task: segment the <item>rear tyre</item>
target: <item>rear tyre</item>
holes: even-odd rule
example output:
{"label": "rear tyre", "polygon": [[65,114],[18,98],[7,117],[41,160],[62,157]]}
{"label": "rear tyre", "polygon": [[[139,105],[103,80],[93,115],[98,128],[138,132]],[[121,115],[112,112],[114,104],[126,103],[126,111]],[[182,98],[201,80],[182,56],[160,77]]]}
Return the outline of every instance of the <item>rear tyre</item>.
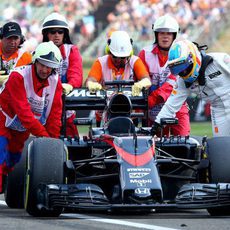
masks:
{"label": "rear tyre", "polygon": [[[207,140],[207,152],[210,162],[210,182],[213,183],[230,183],[230,170],[229,166],[230,158],[230,137],[225,136],[227,137],[216,137],[208,139]],[[230,215],[230,206],[225,206],[227,207],[209,208],[208,211],[212,216],[217,216]]]}
{"label": "rear tyre", "polygon": [[14,208],[20,209],[24,208],[24,186],[25,182],[26,166],[27,150],[29,143],[35,138],[33,137],[29,137],[25,143],[23,151],[21,157],[20,161],[16,164],[13,171],[8,174],[6,187],[4,195],[5,197],[5,201],[9,208]]}
{"label": "rear tyre", "polygon": [[58,139],[48,138],[37,138],[32,141],[30,148],[28,150],[28,157],[26,177],[26,191],[25,208],[28,213],[33,216],[42,217],[57,217],[62,213],[62,208],[57,207],[50,209],[38,209],[38,191],[41,184],[64,184],[64,163],[66,160],[66,154],[63,141]]}

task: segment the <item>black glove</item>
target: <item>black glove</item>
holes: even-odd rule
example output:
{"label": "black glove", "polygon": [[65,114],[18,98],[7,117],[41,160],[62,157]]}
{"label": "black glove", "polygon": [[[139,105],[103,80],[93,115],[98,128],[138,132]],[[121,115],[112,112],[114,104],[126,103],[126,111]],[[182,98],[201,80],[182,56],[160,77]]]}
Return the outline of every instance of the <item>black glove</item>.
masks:
{"label": "black glove", "polygon": [[159,133],[161,129],[162,128],[160,124],[156,122],[154,122],[154,124],[152,126],[151,131],[151,135],[153,136],[158,134],[156,133]]}

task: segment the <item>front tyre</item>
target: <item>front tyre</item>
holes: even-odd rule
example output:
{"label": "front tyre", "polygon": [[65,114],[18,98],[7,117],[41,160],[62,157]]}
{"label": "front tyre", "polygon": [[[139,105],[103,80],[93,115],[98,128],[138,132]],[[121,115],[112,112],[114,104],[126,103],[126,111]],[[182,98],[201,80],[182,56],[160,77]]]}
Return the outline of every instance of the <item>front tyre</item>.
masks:
{"label": "front tyre", "polygon": [[[224,137],[216,137],[208,139],[207,140],[207,151],[208,157],[210,161],[210,182],[213,183],[230,183],[230,169],[229,165],[230,159],[230,137],[226,136]],[[224,206],[226,207],[209,208],[208,211],[212,216],[217,216],[230,215],[230,206]]]}
{"label": "front tyre", "polygon": [[4,196],[5,196],[5,201],[9,208],[16,208],[20,209],[24,208],[24,191],[25,183],[26,165],[27,151],[29,143],[35,138],[33,137],[29,137],[25,143],[22,153],[20,161],[16,164],[12,172],[9,173],[7,179],[7,183]]}
{"label": "front tyre", "polygon": [[64,184],[64,163],[67,158],[65,150],[63,141],[58,139],[50,138],[36,138],[30,145],[28,151],[28,156],[26,177],[26,181],[25,208],[28,213],[33,216],[46,217],[57,217],[62,213],[62,208],[44,209],[38,209],[38,193],[39,185],[44,184]]}

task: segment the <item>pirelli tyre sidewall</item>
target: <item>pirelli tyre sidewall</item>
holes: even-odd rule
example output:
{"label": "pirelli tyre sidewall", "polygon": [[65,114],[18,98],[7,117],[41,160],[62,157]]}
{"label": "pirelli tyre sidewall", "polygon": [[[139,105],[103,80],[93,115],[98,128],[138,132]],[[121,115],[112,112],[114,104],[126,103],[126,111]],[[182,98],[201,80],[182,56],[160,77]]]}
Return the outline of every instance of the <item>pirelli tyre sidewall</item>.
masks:
{"label": "pirelli tyre sidewall", "polygon": [[64,145],[63,141],[59,139],[49,138],[37,138],[29,145],[28,152],[26,179],[25,204],[25,208],[28,213],[33,216],[48,217],[56,217],[60,215],[62,211],[62,208],[46,209],[39,209],[37,205],[38,205],[38,197],[37,199],[38,188],[40,184],[63,184],[65,176],[64,171],[64,163],[67,158],[67,154]]}
{"label": "pirelli tyre sidewall", "polygon": [[20,161],[16,164],[13,171],[8,174],[7,183],[4,195],[5,197],[6,204],[11,208],[15,208],[20,209],[24,208],[24,189],[25,185],[26,165],[27,151],[29,143],[36,137],[29,137],[25,143],[23,151],[21,157]]}
{"label": "pirelli tyre sidewall", "polygon": [[[208,139],[207,140],[207,151],[208,157],[210,161],[210,168],[209,172],[210,176],[210,182],[213,183],[230,183],[230,169],[229,165],[230,159],[230,139],[229,135],[224,137],[216,137]],[[217,216],[230,215],[230,206],[225,206],[227,207],[221,207],[207,209],[211,216]]]}

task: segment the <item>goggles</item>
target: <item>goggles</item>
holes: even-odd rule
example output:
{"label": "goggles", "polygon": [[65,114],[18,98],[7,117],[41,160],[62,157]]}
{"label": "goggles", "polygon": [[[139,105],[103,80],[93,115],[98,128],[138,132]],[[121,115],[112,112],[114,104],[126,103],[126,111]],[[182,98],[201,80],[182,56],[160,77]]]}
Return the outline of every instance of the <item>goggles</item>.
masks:
{"label": "goggles", "polygon": [[64,30],[58,29],[60,30],[50,30],[49,33],[53,35],[57,33],[60,34],[64,34]]}

